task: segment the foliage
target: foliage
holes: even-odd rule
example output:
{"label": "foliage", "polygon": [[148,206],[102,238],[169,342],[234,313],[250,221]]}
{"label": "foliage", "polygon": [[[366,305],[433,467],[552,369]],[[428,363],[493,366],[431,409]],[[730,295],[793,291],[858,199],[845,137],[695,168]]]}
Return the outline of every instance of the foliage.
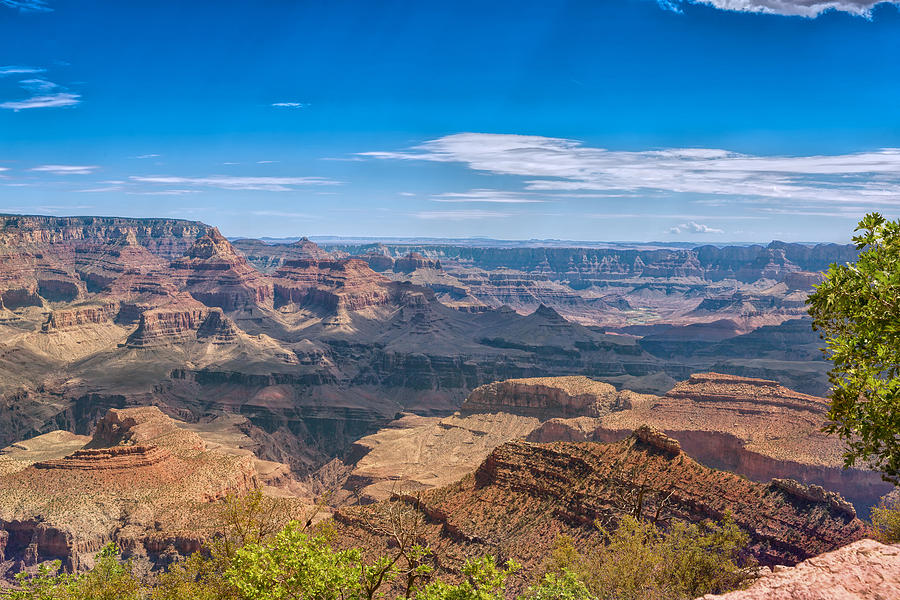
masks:
{"label": "foliage", "polygon": [[25,573],[18,574],[17,579],[22,589],[9,593],[6,597],[12,600],[139,600],[143,598],[141,583],[133,576],[130,562],[121,563],[118,549],[113,543],[103,548],[97,556],[94,568],[81,575],[56,574],[60,566],[59,561],[46,565],[40,565],[37,575],[31,576]]}
{"label": "foliage", "polygon": [[560,573],[546,573],[537,586],[530,587],[520,600],[594,600],[584,582],[574,573],[568,570],[564,570]]}
{"label": "foliage", "polygon": [[498,567],[493,556],[487,556],[482,558],[467,561],[462,569],[462,574],[467,578],[461,584],[453,585],[440,581],[433,582],[415,596],[416,600],[501,600],[505,598],[504,592],[507,578],[521,567],[513,561],[508,561],[504,567]]}
{"label": "foliage", "polygon": [[894,544],[900,543],[900,498],[895,498],[892,500],[883,499],[878,506],[872,509],[871,518],[873,529],[875,530],[877,539],[883,543]]}
{"label": "foliage", "polygon": [[[738,588],[752,576],[752,563],[743,559],[742,554],[750,539],[737,526],[731,517],[727,515],[721,524],[689,524],[677,522],[667,529],[661,529],[648,522],[625,516],[613,532],[606,532],[608,542],[585,557],[575,549],[571,539],[561,536],[556,542],[547,565],[551,574],[559,573],[565,583],[566,574],[572,574],[584,583],[589,596],[572,595],[573,598],[595,597],[601,600],[668,600],[691,599],[710,593],[720,593]],[[570,588],[569,594],[581,593],[575,588]]]}
{"label": "foliage", "polygon": [[860,222],[852,239],[861,252],[855,264],[831,265],[824,281],[808,299],[813,325],[826,342],[825,353],[834,365],[828,376],[832,386],[829,423],[824,430],[838,435],[846,443],[845,462],[848,467],[860,462],[881,471],[886,480],[900,484],[900,221],[889,221],[877,213],[870,213]]}

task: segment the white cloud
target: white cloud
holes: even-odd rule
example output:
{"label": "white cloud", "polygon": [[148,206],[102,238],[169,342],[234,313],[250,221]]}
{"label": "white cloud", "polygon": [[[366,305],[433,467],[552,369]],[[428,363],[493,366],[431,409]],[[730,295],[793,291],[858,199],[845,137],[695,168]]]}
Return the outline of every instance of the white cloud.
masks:
{"label": "white cloud", "polygon": [[486,189],[477,189],[462,193],[444,193],[430,197],[434,202],[459,203],[489,203],[512,204],[542,203],[546,200],[537,199],[520,192],[514,192]]}
{"label": "white cloud", "polygon": [[135,176],[129,177],[133,181],[147,183],[174,185],[187,185],[203,187],[210,187],[228,190],[241,190],[274,191],[280,192],[293,190],[298,186],[337,185],[341,182],[321,177],[256,177],[218,176],[205,177]]}
{"label": "white cloud", "polygon": [[11,101],[0,103],[0,108],[12,110],[16,111],[35,108],[49,108],[74,106],[80,103],[81,95],[70,93],[59,93],[47,95],[36,96],[20,101]]}
{"label": "white cloud", "polygon": [[112,186],[94,188],[75,190],[76,192],[81,193],[100,193],[115,192],[122,191],[124,188],[121,186],[112,185]]}
{"label": "white cloud", "polygon": [[295,109],[300,108],[305,108],[310,105],[307,103],[291,102],[279,102],[270,104],[272,107],[281,108],[291,108]]}
{"label": "white cloud", "polygon": [[37,78],[30,79],[26,79],[19,82],[20,87],[34,93],[49,91],[59,87],[57,84],[48,80]]}
{"label": "white cloud", "polygon": [[16,9],[22,12],[49,12],[53,11],[44,0],[0,0],[0,6]]}
{"label": "white cloud", "polygon": [[160,154],[150,153],[152,154],[145,154],[139,155],[132,157],[135,159],[148,159],[160,157]]}
{"label": "white cloud", "polygon": [[720,234],[725,232],[721,229],[714,228],[692,221],[671,227],[668,231],[668,233],[675,234],[689,233],[702,234]]}
{"label": "white cloud", "polygon": [[252,214],[258,216],[269,216],[289,218],[303,218],[308,219],[319,218],[307,213],[291,212],[287,211],[265,210],[259,210],[257,211],[252,211]]}
{"label": "white cloud", "polygon": [[474,220],[488,218],[499,218],[511,216],[509,213],[498,212],[476,209],[471,210],[445,211],[426,211],[415,213],[415,216],[420,219],[432,220],[434,219],[449,220],[453,221],[458,220]]}
{"label": "white cloud", "polygon": [[848,13],[870,19],[874,7],[879,4],[899,4],[898,0],[657,0],[662,8],[676,12],[682,12],[683,5],[687,3],[708,5],[723,10],[729,11],[797,16],[811,18],[815,18],[824,12],[832,10]]}
{"label": "white cloud", "polygon": [[45,72],[45,69],[25,66],[18,66],[10,65],[8,66],[0,66],[0,77],[11,75],[36,74]]}
{"label": "white cloud", "polygon": [[406,151],[360,153],[364,157],[392,160],[462,163],[474,170],[497,175],[522,177],[525,192],[541,192],[541,198],[551,199],[575,192],[586,192],[634,196],[685,194],[698,196],[698,201],[723,204],[741,200],[757,203],[798,204],[821,203],[865,206],[900,205],[900,149],[891,148],[853,154],[822,156],[754,156],[718,149],[678,148],[630,152],[609,150],[586,146],[579,141],[557,138],[500,134],[461,133],[432,140]]}
{"label": "white cloud", "polygon": [[281,161],[273,160],[260,160],[255,162],[258,164],[273,164],[278,163]]}
{"label": "white cloud", "polygon": [[50,173],[56,175],[87,175],[92,173],[99,168],[98,166],[64,165],[42,165],[31,169],[30,171]]}

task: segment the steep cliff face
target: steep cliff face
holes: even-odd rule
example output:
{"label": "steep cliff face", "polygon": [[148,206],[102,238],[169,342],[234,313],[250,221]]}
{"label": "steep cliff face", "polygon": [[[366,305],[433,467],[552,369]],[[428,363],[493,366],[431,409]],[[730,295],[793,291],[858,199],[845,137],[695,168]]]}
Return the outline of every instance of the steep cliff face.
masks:
{"label": "steep cliff face", "polygon": [[372,271],[363,261],[355,259],[323,260],[313,259],[288,260],[274,273],[275,283],[275,307],[309,304],[322,306],[330,310],[344,309],[349,310],[359,310],[367,307],[384,305],[396,299],[396,286],[391,285],[390,280]]}
{"label": "steep cliff face", "polygon": [[184,256],[172,261],[170,267],[176,282],[196,299],[206,305],[231,311],[272,304],[273,290],[271,282],[250,265],[246,259],[237,253],[231,245],[215,228],[196,241]]}
{"label": "steep cliff face", "polygon": [[623,410],[631,407],[631,392],[619,392],[611,385],[592,380],[583,376],[571,376],[569,377],[514,379],[496,382],[478,387],[467,397],[462,406],[463,412],[497,412],[504,411],[556,417],[600,416],[615,410]]}

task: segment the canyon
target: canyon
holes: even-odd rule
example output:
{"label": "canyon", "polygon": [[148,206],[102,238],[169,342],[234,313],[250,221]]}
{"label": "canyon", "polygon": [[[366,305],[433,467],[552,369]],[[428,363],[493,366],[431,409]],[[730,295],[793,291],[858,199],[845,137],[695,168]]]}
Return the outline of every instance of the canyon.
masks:
{"label": "canyon", "polygon": [[[0,459],[0,565],[4,577],[58,557],[71,571],[89,566],[94,551],[114,540],[146,568],[156,568],[203,545],[202,519],[223,496],[256,488],[306,505],[325,495],[341,534],[361,536],[374,548],[382,542],[364,522],[394,501],[420,510],[435,544],[453,561],[468,552],[498,552],[533,566],[554,533],[571,533],[589,539],[594,521],[613,521],[623,512],[612,484],[673,492],[672,518],[693,522],[720,518],[728,506],[753,540],[753,555],[767,565],[794,564],[867,535],[860,518],[890,489],[875,472],[844,468],[840,442],[821,433],[827,410],[827,368],[804,301],[829,263],[854,259],[854,246],[771,243],[766,246],[642,248],[487,247],[439,244],[361,244],[230,240],[207,224],[176,219],[0,216]],[[505,539],[500,524],[517,532]]]}

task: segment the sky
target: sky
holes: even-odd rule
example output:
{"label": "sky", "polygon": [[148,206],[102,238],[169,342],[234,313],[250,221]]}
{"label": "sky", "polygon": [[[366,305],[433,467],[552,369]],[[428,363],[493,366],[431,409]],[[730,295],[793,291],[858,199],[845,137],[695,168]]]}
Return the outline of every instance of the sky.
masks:
{"label": "sky", "polygon": [[486,1],[218,0],[0,0],[0,213],[187,218],[215,225],[227,236],[475,237],[609,241],[767,242],[771,240],[848,242],[857,221],[869,210],[900,218],[900,3],[859,0],[499,0]]}

